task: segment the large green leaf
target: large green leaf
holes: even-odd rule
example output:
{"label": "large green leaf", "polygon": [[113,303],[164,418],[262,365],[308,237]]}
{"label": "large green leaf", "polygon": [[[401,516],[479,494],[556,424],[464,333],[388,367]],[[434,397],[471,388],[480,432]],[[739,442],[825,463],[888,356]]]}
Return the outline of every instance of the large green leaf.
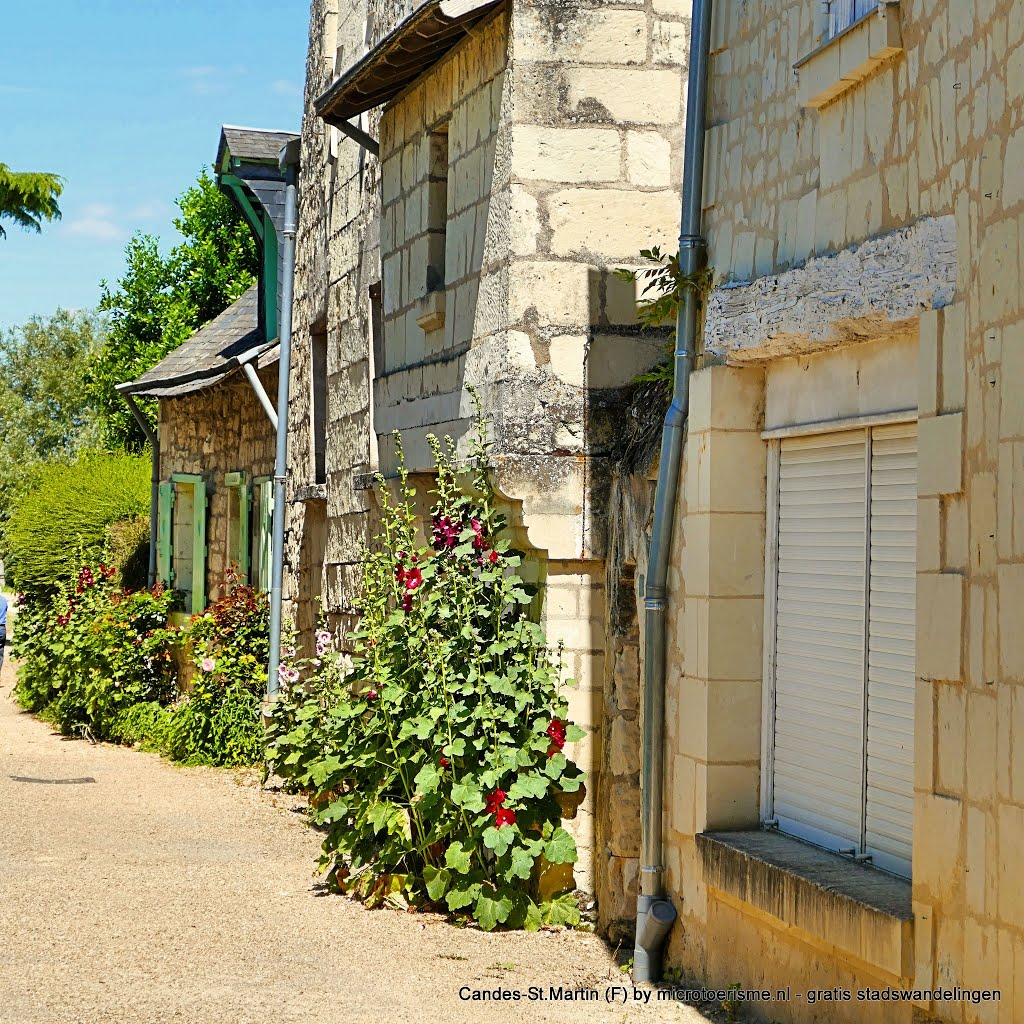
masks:
{"label": "large green leaf", "polygon": [[566,864],[575,863],[577,856],[577,848],[573,838],[564,828],[558,827],[554,832],[550,840],[545,844],[544,855],[551,864]]}
{"label": "large green leaf", "polygon": [[461,874],[469,873],[471,862],[472,849],[465,849],[461,841],[456,841],[451,844],[446,851],[445,856],[445,862],[447,867]]}
{"label": "large green leaf", "polygon": [[474,915],[483,930],[491,932],[499,923],[503,923],[507,920],[512,909],[512,901],[507,897],[493,898],[487,895],[481,895],[476,904]]}
{"label": "large green leaf", "polygon": [[436,902],[444,896],[451,878],[451,874],[446,868],[439,868],[428,864],[423,870],[423,875],[429,897]]}

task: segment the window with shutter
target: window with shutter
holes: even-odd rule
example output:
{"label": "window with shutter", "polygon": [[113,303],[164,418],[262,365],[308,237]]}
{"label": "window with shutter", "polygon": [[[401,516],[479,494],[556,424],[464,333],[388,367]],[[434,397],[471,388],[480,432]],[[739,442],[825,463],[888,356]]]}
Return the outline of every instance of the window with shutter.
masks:
{"label": "window with shutter", "polygon": [[246,474],[241,471],[225,474],[228,504],[227,515],[227,553],[229,566],[235,566],[235,571],[244,583],[249,583],[249,512],[250,492]]}
{"label": "window with shutter", "polygon": [[825,847],[867,859],[895,873],[909,875],[913,810],[912,770],[913,702],[915,674],[914,609],[916,574],[916,425],[900,424],[778,440],[768,516],[774,532],[768,547],[773,554],[773,620],[768,631],[770,684],[767,813],[779,828]]}
{"label": "window with shutter", "polygon": [[201,476],[193,474],[173,474],[171,480],[173,491],[173,510],[170,523],[171,543],[170,565],[172,586],[183,594],[185,609],[194,615],[205,609],[206,595],[207,539],[206,529],[207,511],[206,485]]}

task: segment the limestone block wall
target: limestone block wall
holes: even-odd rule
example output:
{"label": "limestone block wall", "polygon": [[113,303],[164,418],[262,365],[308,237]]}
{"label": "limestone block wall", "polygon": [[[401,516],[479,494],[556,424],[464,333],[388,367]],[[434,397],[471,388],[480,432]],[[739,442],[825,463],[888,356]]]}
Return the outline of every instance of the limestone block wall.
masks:
{"label": "limestone block wall", "polygon": [[[236,373],[211,388],[159,402],[158,433],[161,457],[161,478],[168,481],[173,473],[200,474],[206,482],[208,505],[207,540],[207,593],[210,602],[224,594],[224,579],[228,566],[228,490],[224,485],[224,473],[242,470],[251,478],[274,475],[275,433],[250,384],[241,373]],[[276,394],[277,367],[259,370],[259,376],[267,393]]]}
{"label": "limestone block wall", "polygon": [[[900,52],[819,110],[800,109],[797,63],[819,44],[815,4],[786,0],[763,4],[716,3],[705,213],[711,263],[720,277],[733,282],[758,279],[929,218],[953,218],[955,289],[943,302],[922,303],[918,322],[919,494],[912,963],[890,962],[903,984],[1000,989],[1000,1001],[954,1004],[927,1000],[873,1019],[909,1020],[911,1012],[943,1021],[1015,1021],[1024,1016],[1019,968],[1024,906],[1014,872],[1024,832],[1024,796],[1016,782],[1021,755],[1015,730],[1024,663],[1021,617],[1024,512],[1017,498],[1023,473],[1018,367],[1024,351],[1024,297],[1020,276],[1024,189],[1019,168],[1024,145],[1024,19],[1009,0],[964,4],[934,0],[900,0]],[[739,976],[740,963],[756,978],[769,966],[773,978],[856,980],[851,961],[820,948],[780,946],[767,920],[740,919],[735,905],[707,911],[702,872],[688,870],[686,843],[680,837],[668,872],[683,907],[701,923],[673,937],[672,958],[725,984]],[[710,768],[692,780],[682,766],[671,784],[697,793],[671,807],[694,807],[694,829],[715,822],[705,801],[716,800],[727,823],[733,782],[755,766],[738,757],[712,792]],[[753,668],[754,639],[745,651],[729,650],[730,673]],[[684,575],[675,582],[690,602],[686,537],[675,555]],[[683,638],[675,669],[688,675],[696,637]],[[781,1020],[815,1020],[810,1008],[772,1007]],[[835,1005],[833,1019],[861,1019]],[[688,443],[688,474],[700,448]],[[683,737],[674,742],[683,767]],[[746,821],[753,809],[735,804]],[[716,650],[708,641],[709,671]]]}
{"label": "limestone block wall", "polygon": [[426,433],[462,435],[470,409],[465,383],[485,385],[502,370],[501,334],[510,224],[501,216],[508,185],[507,93],[505,79],[508,45],[507,18],[503,10],[454,50],[382,113],[380,129],[382,190],[381,231],[384,335],[383,360],[375,375],[375,424],[384,472],[392,472],[395,462],[393,430],[401,430],[407,465],[415,471],[433,466]]}
{"label": "limestone block wall", "polygon": [[[496,484],[513,509],[526,548],[544,581],[544,615],[550,641],[564,647],[566,674],[577,680],[570,701],[573,717],[590,730],[573,755],[591,772],[590,795],[573,826],[585,858],[577,879],[591,887],[614,875],[607,897],[621,919],[635,882],[638,735],[636,640],[609,642],[605,558],[611,459],[630,380],[663,357],[666,335],[640,331],[635,321],[636,288],[612,276],[614,267],[639,264],[638,250],[659,243],[669,250],[677,233],[683,74],[690,7],[682,0],[647,0],[635,3],[512,3],[501,9],[390,105],[360,123],[380,140],[380,162],[316,120],[311,101],[407,13],[410,3],[316,0],[312,3],[297,256],[292,418],[288,558],[308,568],[287,583],[299,621],[308,622],[315,580],[316,518],[315,504],[298,500],[308,460],[312,358],[309,339],[325,329],[328,341],[329,415],[322,593],[335,626],[352,625],[358,550],[373,532],[374,498],[363,485],[368,471],[395,469],[394,429],[400,429],[409,468],[430,469],[426,433],[450,433],[463,442],[473,409],[467,386],[475,386],[491,423]],[[617,853],[609,862],[593,808],[613,806],[603,788],[605,775],[624,797],[614,806]],[[436,265],[436,215],[441,171],[447,170],[444,288],[428,270]],[[605,718],[606,697],[616,673],[623,682],[612,730]],[[449,168],[437,167],[430,132],[447,130]],[[380,330],[376,331],[370,290],[380,284]]]}

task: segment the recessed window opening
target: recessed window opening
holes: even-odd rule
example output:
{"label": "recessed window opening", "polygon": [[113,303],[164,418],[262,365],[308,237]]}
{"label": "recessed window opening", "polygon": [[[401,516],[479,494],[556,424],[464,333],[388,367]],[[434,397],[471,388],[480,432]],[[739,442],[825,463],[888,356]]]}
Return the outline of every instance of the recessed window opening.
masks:
{"label": "recessed window opening", "polygon": [[917,426],[913,422],[784,439],[773,448],[769,513],[770,599],[774,607],[768,633],[770,684],[767,815],[781,830],[904,876],[910,876],[913,816],[913,749],[915,666],[916,522]]}
{"label": "recessed window opening", "polygon": [[426,286],[428,291],[442,291],[447,283],[446,252],[446,240],[450,167],[448,122],[431,129],[429,136],[429,170],[427,204],[428,242]]}
{"label": "recessed window opening", "polygon": [[326,483],[326,446],[327,424],[328,384],[327,362],[328,336],[325,327],[313,329],[311,336],[310,387],[310,430],[311,434],[310,455],[310,466],[313,482],[317,484]]}
{"label": "recessed window opening", "polygon": [[828,39],[836,36],[862,17],[878,7],[879,0],[827,0],[828,16]]}

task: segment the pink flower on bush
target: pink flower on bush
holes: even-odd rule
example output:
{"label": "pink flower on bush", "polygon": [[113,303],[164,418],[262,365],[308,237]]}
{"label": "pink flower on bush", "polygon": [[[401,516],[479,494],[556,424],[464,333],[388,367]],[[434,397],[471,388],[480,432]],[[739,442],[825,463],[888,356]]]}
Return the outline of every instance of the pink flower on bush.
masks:
{"label": "pink flower on bush", "polygon": [[299,677],[299,673],[297,669],[282,664],[279,668],[279,680],[284,683],[289,684],[295,683]]}
{"label": "pink flower on bush", "polygon": [[204,657],[201,663],[201,667],[204,672],[210,672],[214,671],[216,667],[216,663],[214,659],[210,657]]}
{"label": "pink flower on bush", "polygon": [[329,631],[323,630],[316,631],[316,653],[318,657],[322,656],[330,649],[332,642],[332,637]]}
{"label": "pink flower on bush", "polygon": [[460,531],[459,527],[449,516],[435,516],[432,523],[433,527],[432,543],[434,547],[448,549],[453,548],[457,544]]}

